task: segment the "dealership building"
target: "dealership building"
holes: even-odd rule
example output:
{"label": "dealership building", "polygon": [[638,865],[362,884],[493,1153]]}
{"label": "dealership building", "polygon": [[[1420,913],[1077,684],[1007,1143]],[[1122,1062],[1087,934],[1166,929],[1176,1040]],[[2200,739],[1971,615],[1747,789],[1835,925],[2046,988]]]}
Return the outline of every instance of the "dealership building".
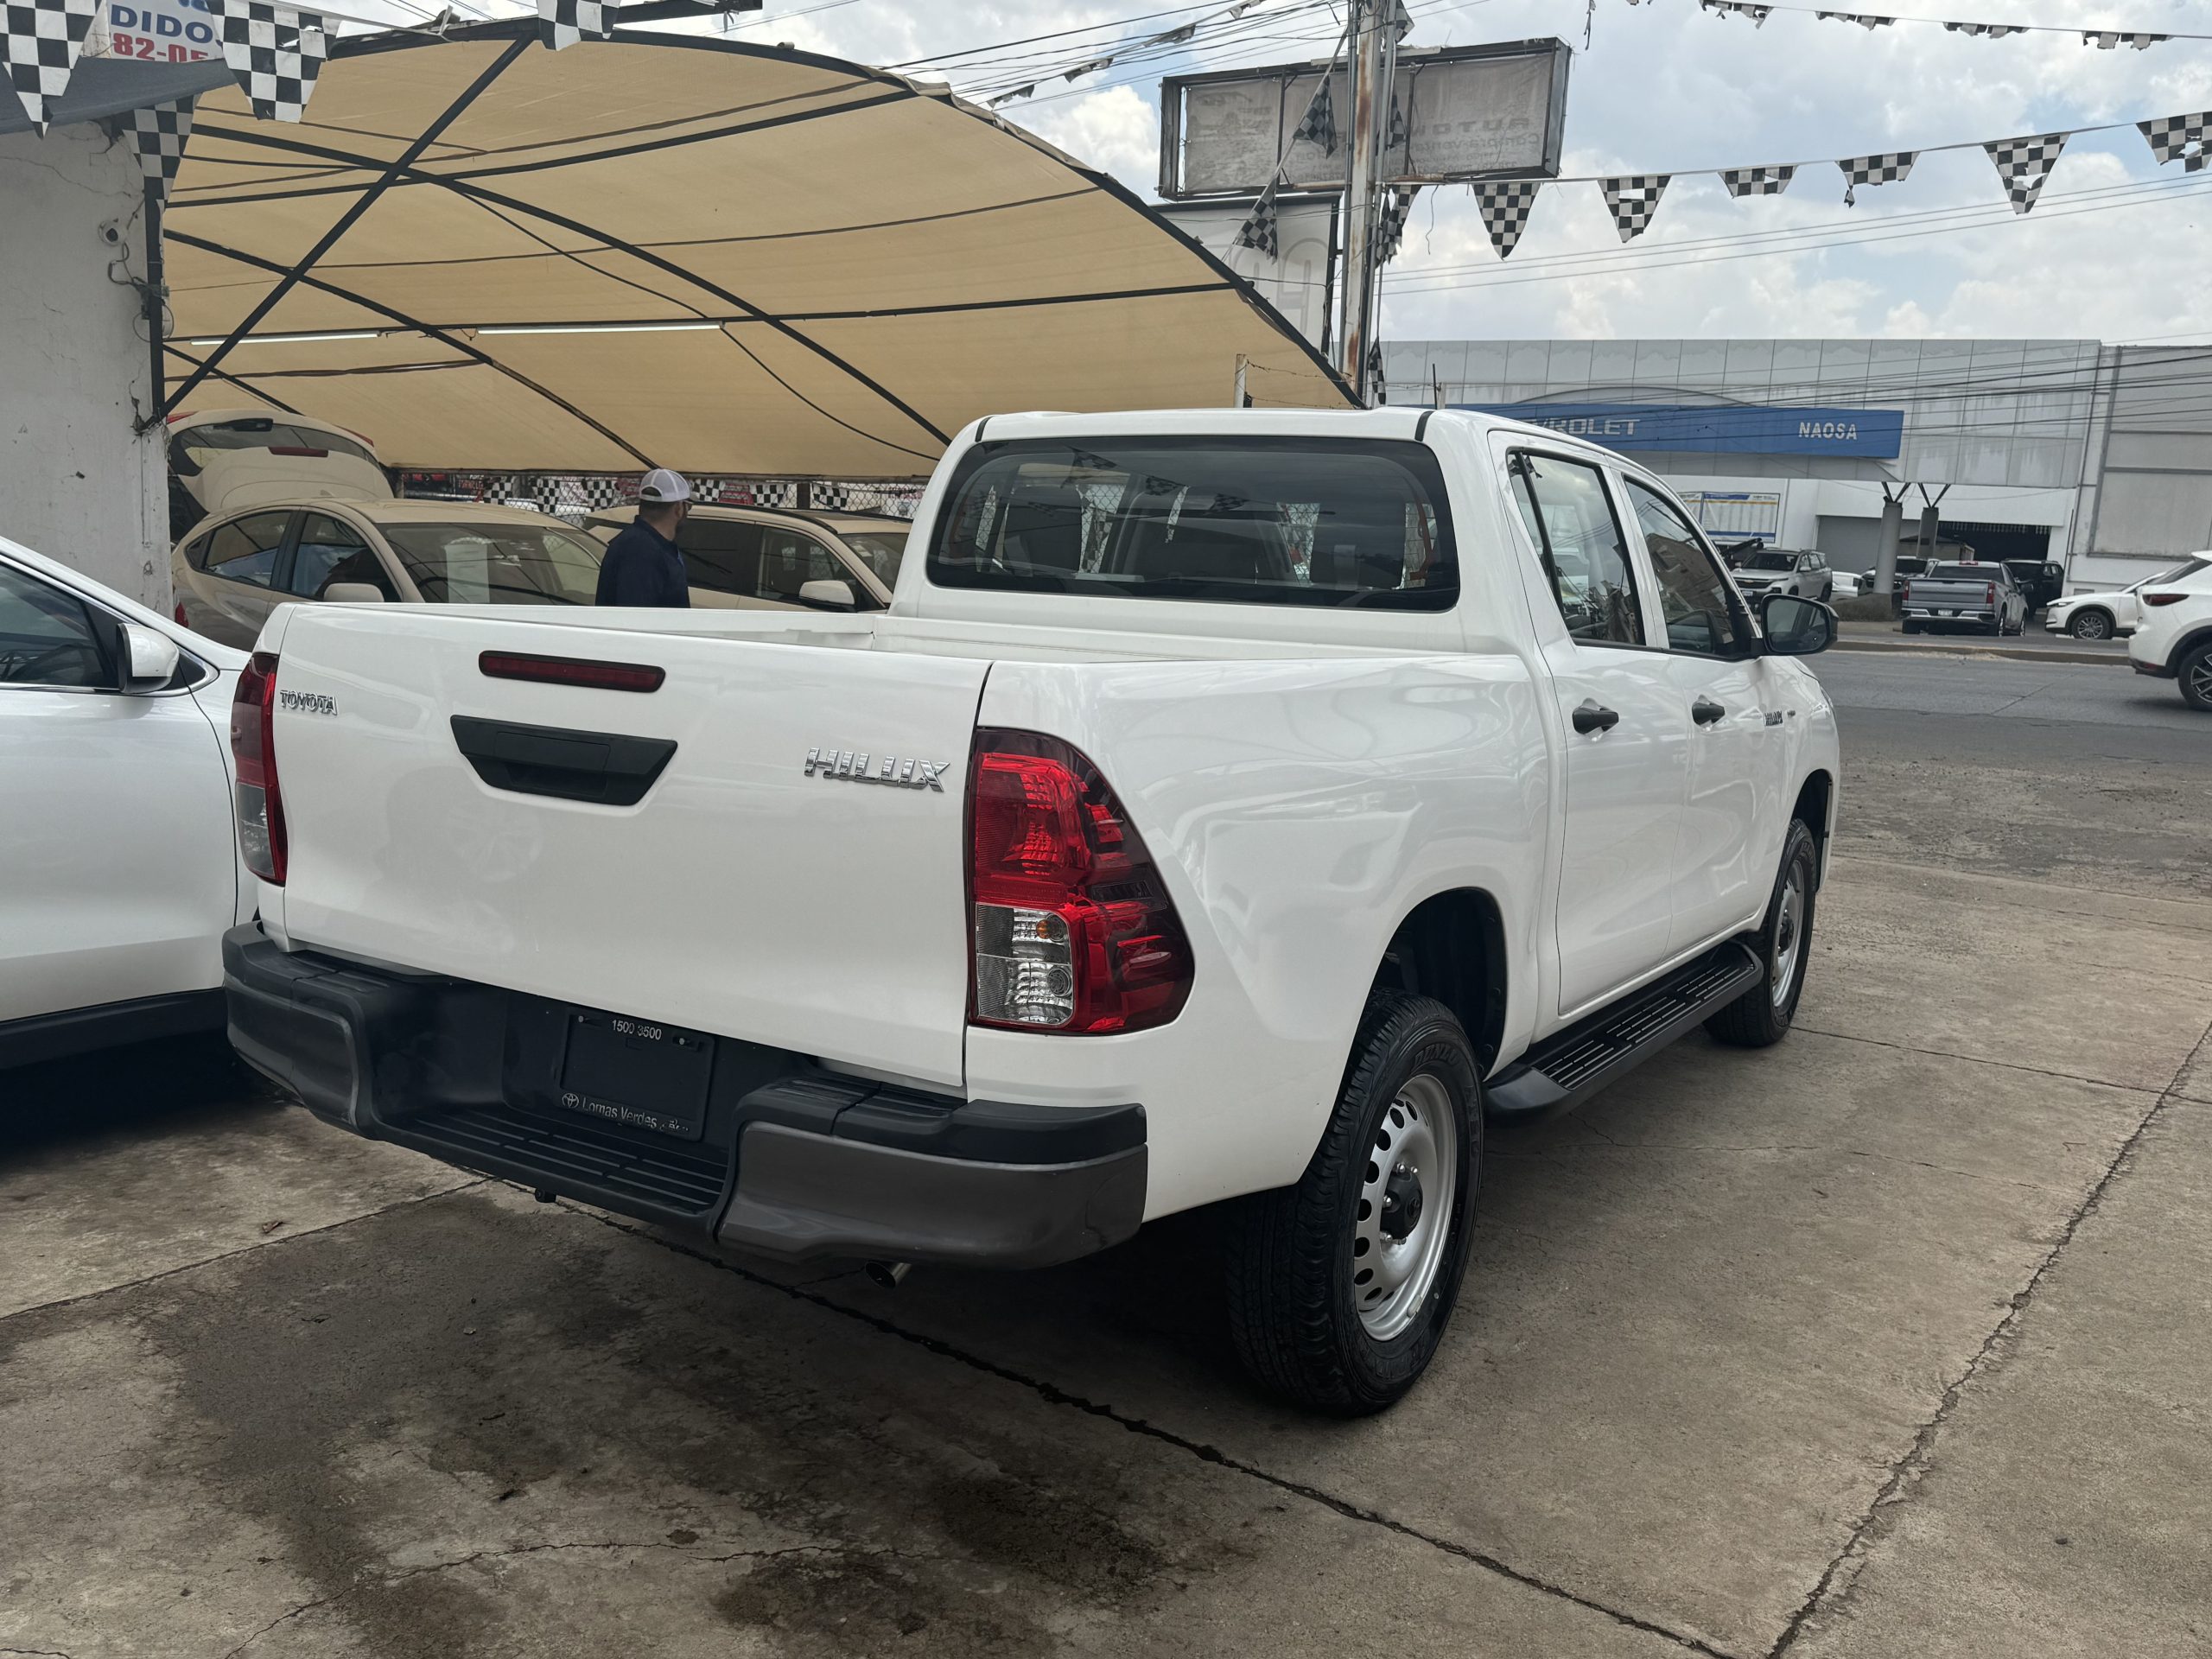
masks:
{"label": "dealership building", "polygon": [[1675,486],[1715,539],[1821,550],[1840,570],[1873,568],[1886,502],[1901,504],[1904,550],[1914,551],[1924,509],[1936,509],[1940,552],[1954,543],[1984,557],[2054,560],[2066,566],[2068,592],[2124,584],[2212,544],[2212,346],[2115,347],[2091,340],[1777,340],[1407,341],[1383,346],[1389,401],[1479,408],[1551,426],[1629,454]]}

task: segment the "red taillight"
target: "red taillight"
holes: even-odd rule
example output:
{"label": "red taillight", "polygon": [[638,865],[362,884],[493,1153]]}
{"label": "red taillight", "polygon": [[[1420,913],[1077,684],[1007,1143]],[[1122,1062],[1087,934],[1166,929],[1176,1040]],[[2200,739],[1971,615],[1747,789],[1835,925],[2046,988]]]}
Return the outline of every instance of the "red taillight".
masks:
{"label": "red taillight", "polygon": [[239,677],[231,713],[231,744],[235,764],[238,832],[241,850],[250,869],[264,881],[282,886],[287,871],[287,841],[274,751],[272,715],[276,699],[276,677],[279,660],[274,654],[257,652]]}
{"label": "red taillight", "polygon": [[656,690],[665,680],[665,671],[658,666],[487,651],[479,654],[480,671],[487,677],[645,693]]}
{"label": "red taillight", "polygon": [[175,603],[173,613],[175,620],[181,626],[190,626],[183,602],[180,600]]}
{"label": "red taillight", "polygon": [[1985,602],[1993,606],[1996,601],[1996,589],[1994,584],[1993,582],[1986,584]]}
{"label": "red taillight", "polygon": [[2185,593],[2178,591],[2169,592],[2146,593],[2141,595],[2142,601],[2145,604],[2154,607],[2162,607],[2177,602],[2188,596]]}
{"label": "red taillight", "polygon": [[1076,1033],[1104,1033],[1146,1028],[1173,1020],[1188,995],[1193,973],[1189,944],[1154,863],[1111,789],[1087,758],[1058,740],[1022,731],[981,730],[969,782],[972,1022],[984,1026]]}

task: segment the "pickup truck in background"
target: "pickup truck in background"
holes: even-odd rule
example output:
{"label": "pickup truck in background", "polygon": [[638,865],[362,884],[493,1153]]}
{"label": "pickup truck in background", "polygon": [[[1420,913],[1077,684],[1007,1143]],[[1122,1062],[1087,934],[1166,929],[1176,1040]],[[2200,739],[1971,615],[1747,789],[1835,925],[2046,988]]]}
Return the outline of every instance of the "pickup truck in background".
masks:
{"label": "pickup truck in background", "polygon": [[1564,1109],[1700,1022],[1725,1042],[1758,1047],[1785,1034],[1801,993],[1839,775],[1832,710],[1800,657],[1833,639],[1833,613],[1796,595],[1749,607],[1666,486],[1623,457],[1538,428],[1458,411],[995,416],[957,435],[925,493],[888,610],[868,614],[321,606],[278,612],[240,683],[233,719],[243,849],[262,882],[259,920],[225,941],[232,1035],[241,1053],[332,1123],[539,1190],[780,1256],[1042,1267],[1099,1249],[1173,1212],[1223,1203],[1235,1344],[1255,1376],[1305,1407],[1348,1414],[1387,1406],[1429,1363],[1459,1294],[1483,1165],[1485,1117]]}
{"label": "pickup truck in background", "polygon": [[2028,614],[2026,601],[2008,568],[1999,562],[1940,563],[1910,578],[1902,588],[1901,607],[1903,632],[1911,635],[1930,628],[1974,627],[1996,636],[2023,634]]}

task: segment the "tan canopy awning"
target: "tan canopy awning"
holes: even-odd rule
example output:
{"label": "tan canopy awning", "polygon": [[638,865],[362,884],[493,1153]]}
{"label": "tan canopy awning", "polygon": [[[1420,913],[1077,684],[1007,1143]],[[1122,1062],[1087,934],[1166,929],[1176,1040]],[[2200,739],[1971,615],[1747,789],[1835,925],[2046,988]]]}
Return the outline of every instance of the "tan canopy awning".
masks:
{"label": "tan canopy awning", "polygon": [[938,88],[840,60],[707,37],[632,34],[549,51],[530,20],[459,30],[446,40],[391,35],[338,43],[299,125],[252,120],[235,87],[204,97],[166,215],[173,407],[251,398],[362,430],[395,465],[619,472],[657,464],[702,472],[868,478],[925,474],[960,425],[990,412],[1227,404],[1242,353],[1255,403],[1336,408],[1351,401],[1326,364],[1237,277],[1109,178]]}

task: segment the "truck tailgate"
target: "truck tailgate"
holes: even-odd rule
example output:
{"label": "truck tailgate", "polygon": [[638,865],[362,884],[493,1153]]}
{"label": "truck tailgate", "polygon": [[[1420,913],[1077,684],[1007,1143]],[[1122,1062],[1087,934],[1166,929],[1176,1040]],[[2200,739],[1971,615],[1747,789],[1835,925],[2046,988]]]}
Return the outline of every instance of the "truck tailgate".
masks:
{"label": "truck tailgate", "polygon": [[[986,662],[692,633],[658,633],[416,611],[315,607],[296,610],[282,639],[274,739],[290,852],[281,924],[292,943],[775,1046],[921,1081],[961,1081],[968,971],[963,846],[965,771]],[[490,677],[479,660],[486,652],[648,665],[666,672],[649,693]],[[633,805],[563,798],[545,790],[591,788],[594,764],[642,784],[662,746],[674,745]],[[890,785],[807,770],[814,750],[897,765]],[[909,760],[944,768],[941,788],[922,781]]]}

